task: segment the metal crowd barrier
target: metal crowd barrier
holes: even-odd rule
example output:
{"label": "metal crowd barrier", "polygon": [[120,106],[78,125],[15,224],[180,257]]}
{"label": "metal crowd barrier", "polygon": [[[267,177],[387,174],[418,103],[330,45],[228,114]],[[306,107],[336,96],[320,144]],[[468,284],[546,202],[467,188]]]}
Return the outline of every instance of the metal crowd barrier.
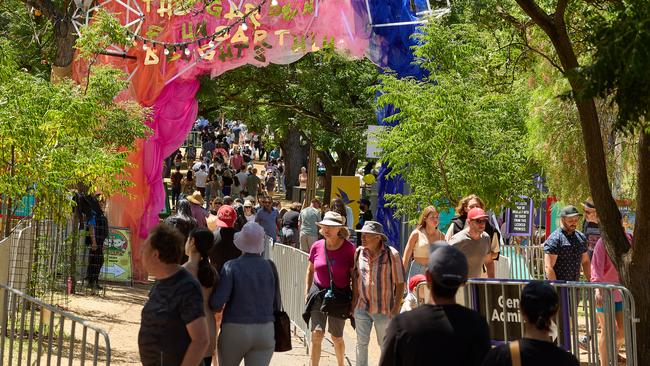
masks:
{"label": "metal crowd barrier", "polygon": [[108,334],[102,329],[89,323],[85,320],[0,283],[0,291],[4,296],[2,311],[5,316],[0,326],[0,364],[5,365],[62,364],[73,365],[110,365],[111,355],[110,343]]}
{"label": "metal crowd barrier", "polygon": [[267,236],[267,243],[265,253],[276,265],[280,279],[280,288],[284,309],[290,317],[293,327],[294,334],[296,334],[303,339],[304,345],[309,353],[310,332],[308,324],[305,323],[302,317],[304,309],[305,300],[304,296],[305,276],[309,263],[308,254],[298,249],[285,245],[277,243],[271,244],[271,240]]}
{"label": "metal crowd barrier", "polygon": [[199,148],[202,146],[202,142],[200,138],[200,132],[198,131],[189,131],[188,135],[181,146],[184,148],[188,147],[191,142],[194,147]]}
{"label": "metal crowd barrier", "polygon": [[507,258],[509,269],[508,278],[528,280],[533,279],[544,279],[544,253],[542,245],[502,245],[500,248],[500,255]]}
{"label": "metal crowd barrier", "polygon": [[[556,289],[560,298],[560,309],[555,321],[558,327],[558,336],[555,341],[557,345],[562,347],[576,356],[583,365],[600,365],[600,353],[606,354],[607,365],[618,365],[621,358],[619,352],[624,353],[627,366],[637,366],[637,356],[636,323],[640,320],[636,317],[634,300],[628,289],[623,286],[603,283],[563,282],[551,282]],[[528,281],[513,280],[470,279],[463,290],[464,305],[481,313],[487,320],[492,338],[496,343],[520,339],[523,335],[523,322],[520,316],[519,303],[521,291]],[[619,315],[622,321],[619,327],[623,329],[624,346],[620,350],[616,350],[616,332],[615,291],[622,295],[622,310]],[[601,293],[604,312],[597,314],[602,314],[602,325],[597,320],[596,291]],[[605,336],[605,346],[603,350],[599,349],[600,336]]]}

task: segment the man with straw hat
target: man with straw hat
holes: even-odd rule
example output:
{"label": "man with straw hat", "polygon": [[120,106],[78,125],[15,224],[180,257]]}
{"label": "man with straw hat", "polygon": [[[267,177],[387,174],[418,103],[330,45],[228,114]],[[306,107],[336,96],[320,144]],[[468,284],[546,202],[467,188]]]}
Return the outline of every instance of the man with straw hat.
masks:
{"label": "man with straw hat", "polygon": [[200,191],[196,190],[190,195],[186,196],[187,200],[191,203],[191,207],[192,215],[197,222],[198,227],[207,228],[207,221],[206,219],[209,213],[204,207],[205,202],[202,196]]}
{"label": "man with straw hat", "polygon": [[404,291],[404,270],[399,252],[386,244],[388,239],[380,223],[373,221],[366,221],[361,230],[355,230],[360,234],[362,246],[356,250],[352,276],[354,316],[356,325],[357,342],[356,351],[356,366],[368,366],[368,346],[373,323],[375,328],[378,344],[381,348],[389,320],[399,313],[401,297]]}

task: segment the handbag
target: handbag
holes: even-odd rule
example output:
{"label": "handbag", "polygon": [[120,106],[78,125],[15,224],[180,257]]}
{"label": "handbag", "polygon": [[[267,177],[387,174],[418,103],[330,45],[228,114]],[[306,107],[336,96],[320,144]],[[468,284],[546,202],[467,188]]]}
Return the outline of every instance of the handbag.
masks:
{"label": "handbag", "polygon": [[292,350],[291,335],[291,328],[290,330],[291,323],[290,318],[283,308],[279,284],[279,277],[276,266],[273,261],[269,260],[273,273],[275,281],[274,313],[274,326],[275,348],[275,352],[284,352]]}
{"label": "handbag", "polygon": [[327,252],[327,248],[324,247],[330,280],[330,286],[324,295],[320,311],[329,316],[345,319],[350,317],[350,310],[352,299],[352,292],[350,288],[337,288],[334,284],[330,261]]}

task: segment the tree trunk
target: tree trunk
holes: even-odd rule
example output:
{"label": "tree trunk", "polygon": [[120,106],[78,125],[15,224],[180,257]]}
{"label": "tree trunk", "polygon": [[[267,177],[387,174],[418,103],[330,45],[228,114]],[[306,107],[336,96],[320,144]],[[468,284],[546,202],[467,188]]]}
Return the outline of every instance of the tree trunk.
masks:
{"label": "tree trunk", "polygon": [[288,134],[285,137],[280,143],[280,145],[284,154],[285,172],[285,184],[286,186],[285,199],[290,200],[292,199],[292,188],[298,184],[298,176],[300,172],[300,168],[304,165],[305,156],[304,155],[304,150],[300,144],[300,138],[301,136],[299,130],[295,128],[289,128]]}
{"label": "tree trunk", "polygon": [[72,21],[67,17],[62,20],[58,20],[54,22],[54,39],[56,46],[56,53],[53,61],[53,65],[51,75],[51,81],[55,82],[64,78],[72,78],[72,63],[74,56],[74,47],[77,36]]}
{"label": "tree trunk", "polygon": [[323,203],[330,203],[331,197],[332,177],[341,175],[346,176],[354,176],[358,161],[357,154],[352,152],[347,151],[337,152],[338,160],[335,161],[329,153],[324,153],[319,151],[318,154],[326,168]]}
{"label": "tree trunk", "polygon": [[636,327],[638,344],[637,349],[638,365],[650,364],[650,307],[650,287],[647,282],[650,277],[650,252],[643,246],[650,241],[650,193],[650,136],[641,131],[638,149],[636,212],[636,219],[634,231],[634,239],[633,250],[622,258],[621,267],[617,265],[623,285],[631,291],[635,301],[638,316],[640,320]]}
{"label": "tree trunk", "polygon": [[[611,192],[606,166],[605,156],[597,110],[593,98],[583,98],[584,83],[575,72],[579,66],[571,41],[568,35],[564,18],[567,1],[559,1],[553,17],[547,14],[532,0],[516,0],[519,5],[546,34],[552,42],[573,92],[580,120],[585,150],[590,190],[600,219],[601,231],[606,248],[620,275],[622,284],[629,288],[635,300],[641,322],[637,326],[637,356],[639,365],[650,364],[650,311],[650,290],[646,282],[650,274],[650,253],[646,250],[630,250],[630,246],[620,221],[621,215]],[[649,137],[641,131],[638,158],[638,171],[635,232],[634,239],[638,249],[650,239],[650,186]]]}

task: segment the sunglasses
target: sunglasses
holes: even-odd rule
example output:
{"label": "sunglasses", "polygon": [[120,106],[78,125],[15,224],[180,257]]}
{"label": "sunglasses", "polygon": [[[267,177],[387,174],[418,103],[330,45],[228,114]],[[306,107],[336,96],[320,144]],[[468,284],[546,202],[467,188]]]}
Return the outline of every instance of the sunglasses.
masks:
{"label": "sunglasses", "polygon": [[475,223],[480,224],[485,224],[489,221],[485,219],[479,219],[477,220],[473,220]]}

